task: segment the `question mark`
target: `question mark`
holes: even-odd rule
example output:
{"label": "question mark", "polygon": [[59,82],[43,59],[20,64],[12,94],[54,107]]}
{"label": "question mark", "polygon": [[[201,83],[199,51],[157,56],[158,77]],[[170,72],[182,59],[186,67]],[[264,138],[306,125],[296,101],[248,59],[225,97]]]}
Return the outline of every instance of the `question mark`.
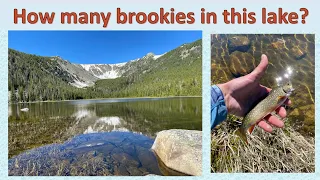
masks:
{"label": "question mark", "polygon": [[300,11],[304,11],[304,14],[302,14],[302,23],[305,24],[305,19],[308,15],[309,13],[308,9],[304,8],[300,8]]}

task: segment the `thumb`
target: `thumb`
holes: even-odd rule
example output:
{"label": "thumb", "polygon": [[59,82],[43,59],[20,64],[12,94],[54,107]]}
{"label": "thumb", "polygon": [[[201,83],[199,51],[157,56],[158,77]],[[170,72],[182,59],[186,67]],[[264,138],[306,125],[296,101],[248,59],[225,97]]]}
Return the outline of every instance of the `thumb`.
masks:
{"label": "thumb", "polygon": [[250,74],[250,76],[252,76],[254,80],[258,80],[261,79],[261,78],[264,74],[268,66],[268,59],[266,55],[264,54],[262,54],[260,63]]}

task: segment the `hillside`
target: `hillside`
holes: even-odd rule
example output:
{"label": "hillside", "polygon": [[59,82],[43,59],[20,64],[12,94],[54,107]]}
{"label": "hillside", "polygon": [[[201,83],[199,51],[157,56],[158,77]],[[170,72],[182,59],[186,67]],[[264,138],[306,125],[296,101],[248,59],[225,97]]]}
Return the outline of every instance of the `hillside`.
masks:
{"label": "hillside", "polygon": [[145,57],[119,64],[74,64],[57,56],[53,57],[46,57],[29,54],[10,49],[8,57],[9,63],[8,71],[9,83],[9,90],[11,94],[10,100],[14,102],[29,101],[63,100],[72,99],[100,98],[113,97],[130,97],[153,96],[178,96],[201,95],[202,53],[202,41],[199,40],[189,44],[185,44],[162,55],[155,55],[149,52]]}
{"label": "hillside", "polygon": [[59,63],[54,58],[48,57],[43,57],[19,52],[15,50],[9,49],[8,56],[8,89],[11,93],[10,101],[14,102],[17,101],[26,101],[24,102],[33,101],[58,100],[67,99],[79,99],[83,98],[79,96],[81,90],[73,86],[71,86],[69,82],[73,82],[73,79],[69,73],[60,67]]}
{"label": "hillside", "polygon": [[127,96],[131,97],[138,96],[201,96],[202,72],[202,41],[200,40],[193,43],[181,46],[163,55],[155,60],[154,55],[150,54],[136,61],[131,62],[122,67],[125,72],[123,73],[121,78],[113,79],[98,80],[95,84],[94,89],[98,91],[102,91],[107,94],[118,97]]}

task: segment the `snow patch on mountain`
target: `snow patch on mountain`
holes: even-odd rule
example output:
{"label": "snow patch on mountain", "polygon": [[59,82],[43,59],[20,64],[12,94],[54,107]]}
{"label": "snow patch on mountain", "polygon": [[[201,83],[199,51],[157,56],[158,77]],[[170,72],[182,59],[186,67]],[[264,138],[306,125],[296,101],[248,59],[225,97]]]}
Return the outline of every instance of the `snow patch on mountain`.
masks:
{"label": "snow patch on mountain", "polygon": [[84,69],[96,77],[100,79],[113,79],[121,76],[121,74],[119,72],[121,67],[125,65],[127,63],[119,63],[115,64],[80,64]]}
{"label": "snow patch on mountain", "polygon": [[79,80],[74,80],[74,82],[70,83],[72,85],[79,88],[83,88],[88,86],[90,85],[83,82],[77,81]]}
{"label": "snow patch on mountain", "polygon": [[120,77],[121,77],[125,70],[121,68],[124,66],[128,63],[138,61],[142,59],[151,58],[152,58],[155,60],[159,58],[165,54],[165,53],[160,55],[156,55],[152,53],[148,53],[147,55],[141,58],[136,59],[128,61],[128,62],[113,64],[81,64],[79,65],[83,67],[82,68],[94,76],[100,79],[114,79]]}
{"label": "snow patch on mountain", "polygon": [[154,58],[155,60],[166,54],[165,52],[164,54],[158,55],[154,55]]}

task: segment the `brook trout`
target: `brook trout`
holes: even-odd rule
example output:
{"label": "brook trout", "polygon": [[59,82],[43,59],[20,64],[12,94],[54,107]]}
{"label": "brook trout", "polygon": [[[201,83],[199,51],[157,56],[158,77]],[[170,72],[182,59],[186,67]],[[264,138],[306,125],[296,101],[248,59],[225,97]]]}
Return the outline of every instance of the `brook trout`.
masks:
{"label": "brook trout", "polygon": [[269,95],[261,101],[245,116],[241,126],[240,127],[237,131],[236,134],[237,134],[247,143],[248,143],[247,138],[247,132],[252,133],[256,124],[283,104],[288,98],[294,90],[290,81],[284,84],[285,85],[278,86],[270,91]]}

